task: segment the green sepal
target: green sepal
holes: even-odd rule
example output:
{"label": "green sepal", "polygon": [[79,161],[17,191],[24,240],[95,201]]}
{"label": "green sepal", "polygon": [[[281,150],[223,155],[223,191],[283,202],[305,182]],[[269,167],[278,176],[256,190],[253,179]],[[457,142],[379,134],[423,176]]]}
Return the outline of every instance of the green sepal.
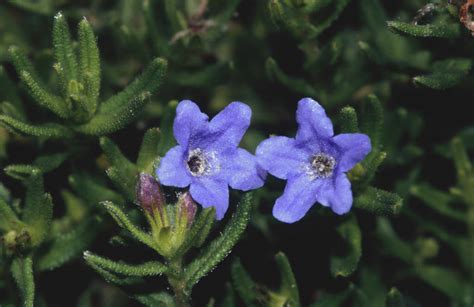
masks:
{"label": "green sepal", "polygon": [[237,292],[242,301],[244,302],[245,306],[250,307],[257,306],[258,303],[257,298],[257,285],[247,271],[243,266],[240,259],[236,258],[232,263],[231,268],[231,274],[233,286]]}
{"label": "green sepal", "polygon": [[393,286],[387,294],[386,299],[386,306],[389,307],[405,307],[406,305],[402,295],[397,288],[394,287]]}
{"label": "green sepal", "polygon": [[211,229],[214,223],[215,217],[215,210],[214,206],[209,208],[206,208],[201,211],[198,216],[193,223],[191,228],[187,234],[184,241],[174,254],[173,257],[177,258],[181,257],[192,247],[200,247],[204,242],[208,236]]}
{"label": "green sepal", "polygon": [[94,114],[97,108],[100,91],[101,72],[100,67],[100,58],[97,43],[97,39],[90,24],[85,17],[79,24],[78,31],[79,55],[79,69],[81,82],[84,86],[85,96],[87,97],[86,102],[86,109],[90,115]]}
{"label": "green sepal", "polygon": [[53,240],[44,248],[45,252],[39,256],[35,267],[40,271],[52,270],[61,266],[71,260],[79,256],[92,242],[96,235],[98,225],[94,219],[88,219],[76,226],[71,230],[65,233],[56,233]]}
{"label": "green sepal", "polygon": [[330,260],[330,268],[331,272],[334,277],[347,277],[353,274],[357,268],[357,267],[362,254],[362,248],[361,243],[362,237],[359,225],[354,215],[350,215],[352,216],[336,227],[336,230],[340,237],[344,242],[344,249],[337,252],[337,254],[332,256]]}
{"label": "green sepal", "polygon": [[110,201],[106,201],[102,203],[103,205],[119,226],[123,228],[129,232],[136,239],[146,245],[156,250],[160,253],[151,235],[141,230],[131,222],[125,213],[119,208]]}
{"label": "green sepal", "polygon": [[420,37],[426,37],[449,38],[458,38],[461,33],[461,27],[459,23],[445,24],[437,24],[415,25],[415,24],[398,21],[388,21],[387,24],[390,30],[391,30],[398,34],[406,34],[411,36]]}
{"label": "green sepal", "polygon": [[27,192],[26,190],[25,205],[22,212],[22,221],[28,225],[32,245],[37,246],[45,240],[50,231],[53,214],[53,205],[51,195],[44,192],[43,178],[40,172],[34,171],[26,182]]}
{"label": "green sepal", "polygon": [[140,172],[144,172],[149,174],[153,174],[155,165],[159,155],[158,148],[159,150],[159,144],[161,140],[161,134],[159,128],[152,128],[147,130],[143,138],[136,164],[136,166]]}
{"label": "green sepal", "polygon": [[342,133],[355,133],[359,132],[359,127],[357,114],[354,108],[348,106],[343,108],[340,112],[339,117],[339,121]]}
{"label": "green sepal", "polygon": [[128,264],[121,261],[117,262],[104,257],[99,256],[92,253],[88,251],[85,251],[83,256],[85,261],[89,264],[93,264],[99,267],[112,273],[129,277],[138,277],[157,276],[162,274],[166,271],[167,267],[160,262],[156,261],[151,261],[140,264]]}
{"label": "green sepal", "polygon": [[315,90],[306,80],[299,78],[289,76],[283,72],[276,62],[273,58],[268,58],[265,63],[265,67],[267,74],[270,79],[276,79],[280,83],[285,86],[289,89],[295,92],[305,96],[315,97],[317,94]]}
{"label": "green sepal", "polygon": [[6,174],[16,179],[23,180],[27,179],[28,177],[36,171],[40,171],[42,173],[46,173],[51,171],[55,169],[61,165],[67,158],[67,154],[63,153],[54,154],[41,156],[37,157],[31,165],[8,165],[4,170]]}
{"label": "green sepal", "polygon": [[300,306],[300,302],[298,286],[292,269],[288,259],[284,253],[280,252],[275,255],[275,259],[279,269],[281,278],[280,285],[279,294],[287,298],[284,306],[292,306],[296,307]]}
{"label": "green sepal", "polygon": [[77,59],[69,29],[66,19],[62,13],[58,12],[53,19],[55,19],[53,29],[53,49],[56,61],[56,68],[61,78],[64,93],[67,95],[68,91],[69,82],[73,80],[79,80],[78,75],[78,66]]}
{"label": "green sepal", "polygon": [[0,115],[0,124],[11,131],[16,134],[30,136],[42,137],[49,138],[68,138],[73,136],[73,132],[66,127],[58,124],[52,123],[43,124],[35,125],[29,124],[9,116],[4,115]]}
{"label": "green sepal", "polygon": [[440,90],[449,88],[454,86],[461,82],[467,75],[471,69],[472,65],[472,60],[465,58],[453,58],[435,62],[432,65],[431,73],[426,75],[418,76],[414,77],[413,80],[416,84],[422,85],[431,88]]}
{"label": "green sepal", "polygon": [[18,218],[17,216],[10,206],[4,200],[0,198],[0,230],[3,231],[8,231],[14,229],[18,229],[19,227],[22,223]]}
{"label": "green sepal", "polygon": [[160,128],[161,136],[158,147],[159,149],[159,156],[163,157],[176,143],[173,133],[173,123],[176,113],[176,109],[178,101],[174,100],[169,102],[163,111],[160,124]]}
{"label": "green sepal", "polygon": [[14,279],[20,291],[21,296],[22,300],[22,306],[27,307],[33,307],[35,298],[35,287],[33,269],[33,262],[31,256],[28,256],[24,258],[17,257],[13,259],[11,266],[11,272]]}
{"label": "green sepal", "polygon": [[160,307],[172,307],[176,306],[174,299],[171,295],[165,292],[158,292],[160,293],[144,294],[137,295],[136,294],[135,299],[146,306],[153,307],[159,306]]}
{"label": "green sepal", "polygon": [[246,193],[242,198],[240,203],[237,207],[236,212],[226,226],[221,235],[204,248],[203,248],[198,256],[193,260],[185,270],[185,275],[187,282],[186,288],[190,290],[201,278],[205,276],[220,262],[226,257],[238,241],[246,228],[250,218],[250,214],[252,207],[252,193]]}
{"label": "green sepal", "polygon": [[377,215],[395,215],[399,213],[402,207],[403,203],[403,199],[397,194],[393,193],[369,186],[364,190],[358,193],[354,200],[354,206],[357,208],[362,209]]}

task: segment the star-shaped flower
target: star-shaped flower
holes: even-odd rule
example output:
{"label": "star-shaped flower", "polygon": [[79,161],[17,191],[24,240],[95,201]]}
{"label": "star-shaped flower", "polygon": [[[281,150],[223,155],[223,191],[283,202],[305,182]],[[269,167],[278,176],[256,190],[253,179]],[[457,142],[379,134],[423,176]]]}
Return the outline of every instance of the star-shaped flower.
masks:
{"label": "star-shaped flower", "polygon": [[283,195],[277,199],[273,209],[274,217],[284,222],[292,223],[301,219],[316,202],[329,207],[337,214],[343,214],[349,212],[353,201],[351,184],[345,173],[355,166],[359,162],[371,151],[371,145],[369,137],[365,134],[355,133],[334,135],[332,122],[327,116],[321,105],[312,99],[306,98],[299,101],[296,116],[298,130],[295,138],[277,136],[264,140],[258,147],[256,153],[259,164],[271,174],[281,179],[286,179],[287,183]]}
{"label": "star-shaped flower", "polygon": [[207,115],[201,112],[198,106],[193,101],[185,100],[178,103],[173,128],[178,145],[169,150],[163,158],[157,171],[158,177],[162,185],[184,188],[190,185],[190,193],[193,199],[204,207],[214,206],[216,210],[216,219],[222,219],[228,207],[229,199],[229,187],[245,191],[258,188],[263,185],[266,174],[258,165],[255,157],[247,151],[237,147],[250,124],[251,110],[246,104],[239,102],[231,103],[210,121]]}

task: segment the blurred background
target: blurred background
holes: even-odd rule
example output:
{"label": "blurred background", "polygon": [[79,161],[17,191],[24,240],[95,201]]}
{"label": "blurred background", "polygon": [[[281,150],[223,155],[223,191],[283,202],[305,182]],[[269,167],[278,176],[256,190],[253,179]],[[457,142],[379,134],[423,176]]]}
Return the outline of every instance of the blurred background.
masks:
{"label": "blurred background", "polygon": [[[355,252],[337,227],[349,217],[336,216],[316,204],[301,222],[289,225],[279,222],[271,216],[272,205],[286,183],[270,176],[265,188],[257,192],[258,204],[246,233],[229,257],[193,289],[194,306],[204,306],[212,296],[219,306],[232,282],[231,267],[237,256],[258,285],[258,302],[264,302],[267,289],[277,289],[279,277],[273,257],[280,250],[288,256],[299,286],[302,305],[306,306],[332,295],[341,300],[333,306],[384,306],[388,290],[395,286],[403,295],[407,306],[472,306],[474,269],[474,221],[468,218],[474,207],[469,195],[474,187],[462,183],[453,160],[452,139],[460,140],[471,159],[474,145],[473,107],[474,79],[471,71],[474,43],[470,30],[470,1],[374,0],[261,0],[181,0],[104,0],[88,1],[56,0],[8,0],[0,3],[0,101],[6,101],[21,109],[30,122],[47,122],[52,116],[38,107],[24,87],[13,66],[7,49],[13,44],[25,50],[45,83],[57,90],[57,75],[53,69],[52,30],[54,15],[60,11],[67,17],[74,38],[78,22],[86,16],[98,38],[101,61],[101,98],[106,98],[127,85],[156,57],[167,58],[169,66],[164,83],[152,96],[136,121],[110,137],[131,160],[135,159],[144,133],[150,127],[162,126],[166,106],[173,100],[191,99],[212,116],[232,101],[243,101],[253,108],[252,124],[241,145],[253,152],[260,141],[273,134],[293,136],[296,130],[295,113],[298,99],[312,97],[321,103],[335,124],[336,132],[342,131],[345,122],[339,111],[349,105],[359,114],[359,128],[371,125],[370,110],[365,113],[364,104],[370,94],[375,94],[380,102],[383,125],[378,126],[379,140],[377,150],[387,154],[369,183],[404,200],[398,214],[382,215],[357,205],[350,218],[356,218],[356,227],[360,234],[356,268],[345,276],[339,276],[330,270],[332,256]],[[48,306],[140,306],[116,286],[107,283],[78,257],[61,267],[38,275],[37,291]],[[63,192],[71,189],[70,175],[92,173],[111,189],[106,179],[102,152],[97,142],[90,142],[81,157],[67,162],[45,176],[46,190],[56,199],[55,216],[64,215]],[[0,132],[0,166],[30,163],[41,153],[63,150],[65,144],[16,136],[1,127]],[[138,245],[125,248],[109,242],[119,230],[104,214],[105,227],[98,231],[87,249],[126,260],[152,259],[153,254]],[[23,187],[2,172],[1,182],[16,198],[22,195]],[[151,289],[166,288],[166,283],[153,279],[144,286]],[[0,288],[0,298],[9,296],[9,288]],[[175,191],[166,190],[171,198]]]}

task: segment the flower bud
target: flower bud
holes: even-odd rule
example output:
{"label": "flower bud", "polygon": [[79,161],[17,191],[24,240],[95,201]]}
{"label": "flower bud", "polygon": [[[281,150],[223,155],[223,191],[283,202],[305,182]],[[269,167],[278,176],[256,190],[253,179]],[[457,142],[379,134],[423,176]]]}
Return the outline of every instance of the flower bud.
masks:
{"label": "flower bud", "polygon": [[165,198],[162,192],[159,184],[157,180],[152,176],[144,173],[140,173],[136,188],[136,196],[137,202],[150,216],[154,216],[158,211],[162,219],[165,208]]}
{"label": "flower bud", "polygon": [[197,211],[197,206],[193,199],[192,198],[189,192],[184,192],[186,193],[181,194],[178,201],[178,205],[177,203],[179,209],[180,217],[183,221],[186,221],[186,225],[188,226],[192,225],[193,222]]}

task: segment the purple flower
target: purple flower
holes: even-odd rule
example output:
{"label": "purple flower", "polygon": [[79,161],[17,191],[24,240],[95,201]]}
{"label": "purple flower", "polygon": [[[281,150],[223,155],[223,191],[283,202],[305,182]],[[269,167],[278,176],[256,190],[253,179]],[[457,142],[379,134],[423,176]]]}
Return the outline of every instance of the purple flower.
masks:
{"label": "purple flower", "polygon": [[229,199],[229,187],[245,191],[261,187],[263,185],[266,174],[258,165],[255,157],[245,150],[237,147],[245,132],[250,125],[251,111],[247,105],[240,102],[234,102],[230,104],[210,121],[207,115],[201,112],[198,106],[193,101],[183,100],[177,107],[173,128],[175,138],[179,144],[168,151],[161,161],[157,174],[162,185],[184,188],[189,185],[192,198],[204,207],[215,206],[217,219],[222,219],[228,207]]}
{"label": "purple flower", "polygon": [[298,130],[295,138],[276,136],[263,141],[258,147],[256,153],[259,164],[271,174],[281,179],[286,179],[287,183],[283,195],[277,199],[273,209],[274,217],[284,222],[291,223],[300,220],[313,205],[317,202],[324,206],[330,207],[336,214],[344,214],[350,210],[353,200],[350,182],[345,173],[355,166],[359,162],[371,151],[371,145],[369,137],[365,134],[355,133],[334,135],[332,123],[319,103],[309,98],[305,98],[299,101],[296,115]]}

